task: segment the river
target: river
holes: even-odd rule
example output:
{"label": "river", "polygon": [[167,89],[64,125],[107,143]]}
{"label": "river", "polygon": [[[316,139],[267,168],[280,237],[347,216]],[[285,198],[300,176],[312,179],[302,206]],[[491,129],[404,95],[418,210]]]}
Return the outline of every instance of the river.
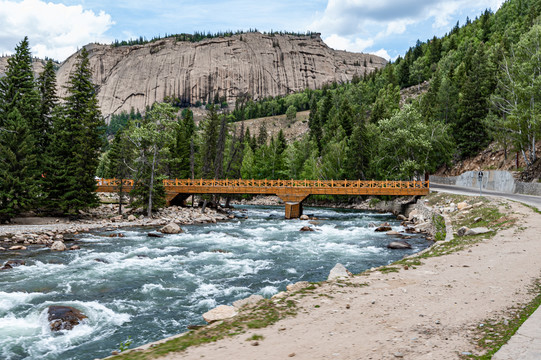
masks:
{"label": "river", "polygon": [[[13,258],[25,260],[27,265],[0,272],[0,358],[8,360],[31,359],[86,360],[108,356],[131,336],[132,347],[186,331],[186,325],[204,323],[201,314],[218,305],[227,304],[253,294],[269,297],[296,281],[321,281],[326,279],[331,268],[339,261],[355,274],[372,267],[388,264],[430,245],[421,234],[407,241],[414,247],[408,250],[390,250],[385,247],[394,238],[374,231],[368,224],[388,221],[396,231],[401,229],[400,224],[392,215],[324,208],[305,208],[305,214],[311,214],[319,219],[314,232],[299,232],[302,226],[309,225],[306,221],[283,219],[283,207],[244,206],[237,209],[238,215],[245,214],[248,218],[213,224],[182,226],[186,233],[158,238],[148,238],[149,228],[126,228],[113,231],[97,231],[77,235],[76,242],[82,250],[52,253],[48,248],[32,247],[15,258],[12,252],[0,253],[0,265]],[[52,305],[66,305],[76,307],[89,317],[71,331],[50,332],[47,320],[47,308]],[[108,237],[112,233],[122,233],[125,237]]]}

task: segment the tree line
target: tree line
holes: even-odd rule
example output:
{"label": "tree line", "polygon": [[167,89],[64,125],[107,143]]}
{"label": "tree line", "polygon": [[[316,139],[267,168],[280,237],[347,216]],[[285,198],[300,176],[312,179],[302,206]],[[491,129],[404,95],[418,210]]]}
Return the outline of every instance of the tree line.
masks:
{"label": "tree line", "polygon": [[[233,112],[224,111],[211,104],[206,117],[197,126],[189,109],[178,109],[170,103],[156,103],[142,114],[131,113],[120,117],[110,135],[115,134],[108,147],[102,147],[104,125],[98,110],[85,52],[81,51],[79,69],[71,76],[68,97],[60,104],[44,84],[54,81],[54,73],[40,76],[35,82],[32,78],[26,39],[20,45],[1,84],[1,136],[0,203],[3,214],[12,214],[32,206],[53,207],[72,214],[84,206],[95,203],[93,176],[136,180],[133,206],[140,206],[150,214],[164,203],[164,190],[161,180],[168,178],[343,179],[407,180],[420,179],[445,164],[473,155],[491,141],[496,140],[508,151],[519,151],[528,165],[536,161],[536,142],[540,132],[539,92],[541,67],[540,26],[541,0],[509,0],[495,13],[486,10],[480,17],[461,26],[457,25],[445,36],[417,43],[406,54],[384,68],[342,84],[330,84],[321,88],[255,103],[248,97],[239,97]],[[282,131],[270,136],[263,121],[257,132],[238,121],[252,116],[272,114],[278,108],[292,115],[296,109],[309,109],[308,133],[298,140],[287,141]],[[405,103],[401,99],[401,88],[421,85],[424,81],[429,83],[428,92]],[[84,202],[75,196],[84,193]]]}
{"label": "tree line", "polygon": [[[187,42],[199,42],[206,39],[223,38],[231,37],[235,35],[241,35],[249,33],[258,33],[259,29],[251,29],[247,30],[227,31],[209,32],[200,32],[196,31],[192,34],[185,33],[177,34],[166,34],[163,36],[156,36],[147,41],[146,37],[141,36],[137,38],[128,40],[120,40],[116,39],[111,45],[114,47],[138,45],[142,45],[163,39],[172,38],[179,43],[180,41]],[[319,36],[319,33],[315,33],[310,31],[304,32],[299,32],[277,31],[270,30],[269,32],[262,32],[262,34],[272,36],[280,35],[303,36],[311,37],[316,35]]]}
{"label": "tree line", "polygon": [[15,54],[9,59],[5,75],[0,81],[0,220],[5,221],[28,209],[71,215],[76,215],[79,210],[98,204],[98,199],[94,191],[96,187],[94,178],[101,148],[100,133],[105,126],[98,106],[95,87],[91,81],[91,74],[87,52],[84,48],[78,56],[78,62],[68,81],[66,97],[61,102],[56,93],[56,78],[53,61],[49,60],[40,76],[35,80],[32,70],[32,60],[29,48],[28,38],[25,37],[15,48]]}

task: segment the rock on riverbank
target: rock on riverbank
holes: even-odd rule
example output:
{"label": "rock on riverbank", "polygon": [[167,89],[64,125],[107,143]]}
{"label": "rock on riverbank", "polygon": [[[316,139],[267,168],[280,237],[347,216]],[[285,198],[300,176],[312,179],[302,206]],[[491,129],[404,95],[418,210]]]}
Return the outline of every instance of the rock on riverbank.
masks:
{"label": "rock on riverbank", "polygon": [[[171,223],[177,225],[190,224],[213,223],[229,219],[228,215],[225,211],[207,208],[203,214],[199,208],[188,208],[173,206],[161,209],[154,214],[152,218],[146,217],[137,210],[123,207],[123,215],[118,215],[118,205],[108,204],[82,213],[80,219],[73,221],[62,219],[57,222],[50,219],[41,224],[38,218],[32,218],[33,222],[19,225],[0,225],[0,243],[12,244],[22,244],[17,246],[39,245],[51,247],[56,242],[63,243],[70,240],[70,237],[79,233],[102,228],[114,229],[133,226],[164,226]],[[60,244],[55,245],[60,248]],[[9,245],[4,247],[11,248]],[[22,250],[19,246],[18,250]]]}

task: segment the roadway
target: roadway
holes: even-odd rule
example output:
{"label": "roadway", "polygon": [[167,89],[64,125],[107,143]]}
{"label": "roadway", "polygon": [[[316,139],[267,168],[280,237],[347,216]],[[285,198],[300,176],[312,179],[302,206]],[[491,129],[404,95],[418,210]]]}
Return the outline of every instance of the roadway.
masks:
{"label": "roadway", "polygon": [[[500,348],[492,358],[494,360],[536,360],[541,359],[541,306],[526,320],[508,342]],[[533,206],[541,211],[541,197],[528,195],[504,193],[495,191],[483,190],[483,196],[498,197],[516,201]],[[430,186],[431,191],[445,192],[462,195],[475,196],[480,196],[479,189],[466,187],[461,187],[450,185],[436,184],[431,181]]]}
{"label": "roadway", "polygon": [[[530,205],[535,207],[541,211],[541,197],[528,195],[507,193],[500,192],[487,190],[483,189],[482,193],[483,196],[498,197],[516,201]],[[446,192],[460,195],[477,196],[481,195],[478,188],[462,187],[452,185],[448,185],[438,184],[431,182],[430,187],[431,191]]]}

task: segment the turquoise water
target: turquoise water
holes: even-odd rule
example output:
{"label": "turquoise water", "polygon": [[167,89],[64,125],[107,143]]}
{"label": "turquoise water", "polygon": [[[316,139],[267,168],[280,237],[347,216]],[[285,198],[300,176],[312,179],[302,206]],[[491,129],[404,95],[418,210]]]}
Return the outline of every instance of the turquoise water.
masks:
{"label": "turquoise water", "polygon": [[[131,335],[132,347],[186,331],[186,325],[204,323],[201,314],[218,305],[228,304],[254,293],[269,297],[296,281],[324,281],[331,269],[338,261],[355,273],[376,266],[384,265],[427,247],[429,243],[421,235],[407,241],[414,247],[410,250],[390,250],[385,247],[394,238],[374,232],[369,223],[390,222],[394,230],[400,230],[400,224],[392,216],[365,212],[320,208],[305,208],[305,212],[321,219],[316,232],[300,232],[299,228],[309,224],[302,220],[283,220],[283,208],[246,206],[242,208],[248,218],[215,224],[182,226],[186,233],[155,238],[145,236],[152,229],[128,228],[113,231],[126,236],[110,238],[111,232],[95,232],[78,235],[76,243],[82,248],[78,251],[52,252],[47,249],[32,247],[17,258],[26,260],[27,265],[0,272],[0,358],[9,360],[28,359],[92,359],[107,356]],[[66,305],[76,307],[89,317],[71,331],[50,332],[47,320],[47,308],[51,305]],[[0,255],[0,264],[14,257],[7,252]]]}

